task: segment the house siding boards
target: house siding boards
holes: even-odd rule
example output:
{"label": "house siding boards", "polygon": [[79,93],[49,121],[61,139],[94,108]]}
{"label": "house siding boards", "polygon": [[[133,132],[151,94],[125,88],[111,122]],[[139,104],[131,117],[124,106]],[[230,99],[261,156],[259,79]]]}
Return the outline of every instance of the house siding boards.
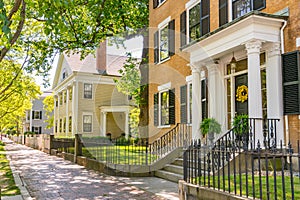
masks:
{"label": "house siding boards", "polygon": [[[56,101],[61,101],[61,96],[65,96],[66,100],[62,99],[62,103],[58,103],[58,106],[55,106],[55,120],[57,128],[55,135],[66,136],[74,136],[74,134],[82,134],[86,136],[105,136],[106,132],[104,133],[102,129],[103,124],[102,119],[101,107],[106,106],[114,109],[119,106],[128,107],[128,111],[122,110],[123,115],[119,120],[119,118],[106,117],[106,123],[115,126],[111,131],[113,135],[120,136],[120,134],[125,132],[125,117],[125,112],[129,113],[129,101],[127,100],[127,96],[120,93],[116,90],[114,79],[118,79],[119,76],[107,74],[103,75],[98,73],[96,66],[96,58],[91,55],[87,56],[84,60],[80,60],[79,56],[75,54],[68,56],[63,54],[60,57],[54,80],[54,93]],[[96,55],[99,56],[103,56],[114,60],[108,60],[109,65],[114,69],[106,70],[109,73],[116,73],[117,69],[122,67],[126,58],[121,56],[113,55],[106,56],[106,54]],[[92,116],[92,124],[91,131],[87,131],[89,125],[86,125],[86,131],[84,131],[83,124],[83,116]],[[84,97],[84,84],[92,84],[92,98]],[[64,77],[62,72],[68,72],[67,76]],[[72,121],[72,127],[69,127],[70,121],[70,116]],[[87,121],[90,117],[85,117]],[[70,93],[67,95],[63,95],[66,93]],[[70,95],[72,95],[71,101],[70,99]],[[122,122],[119,121],[121,118]]]}
{"label": "house siding boards", "polygon": [[[186,83],[185,77],[192,74],[191,69],[187,64],[192,61],[199,65],[203,60],[199,59],[206,57],[201,55],[200,51],[193,51],[203,45],[203,49],[215,41],[210,38],[215,38],[216,32],[210,35],[193,44],[183,48],[183,52],[179,50],[180,45],[180,29],[182,29],[180,22],[180,16],[186,9],[186,3],[193,1],[182,1],[168,0],[153,10],[153,0],[150,0],[150,12],[149,23],[150,27],[149,44],[151,48],[149,52],[149,96],[148,100],[150,109],[149,114],[149,134],[150,142],[169,130],[174,126],[163,128],[154,125],[154,100],[153,95],[158,92],[158,87],[166,83],[171,83],[171,89],[175,87],[176,101],[176,107],[175,111],[176,123],[180,123],[180,87]],[[260,54],[266,52],[266,62],[265,66],[268,72],[270,67],[267,62],[273,62],[280,63],[281,61],[274,61],[272,52],[268,50],[269,46],[265,43],[273,44],[275,40],[280,44],[280,28],[284,25],[284,21],[287,20],[287,25],[284,30],[284,53],[295,51],[300,49],[300,47],[296,47],[296,39],[300,37],[300,16],[299,12],[300,4],[298,1],[286,1],[282,0],[278,1],[270,0],[265,0],[265,7],[258,11],[269,14],[275,14],[287,8],[289,13],[289,18],[275,18],[271,16],[267,16],[257,15],[264,17],[266,21],[273,23],[273,27],[269,24],[260,24],[259,30],[266,28],[266,36],[269,30],[270,39],[261,44]],[[214,104],[221,106],[225,106],[229,103],[226,99],[226,88],[215,87],[219,84],[217,77],[222,77],[221,83],[225,86],[226,66],[231,61],[233,51],[237,59],[240,60],[247,58],[246,46],[242,44],[238,44],[235,48],[226,46],[227,44],[220,43],[219,47],[223,47],[224,51],[215,54],[215,57],[211,58],[211,63],[203,63],[201,70],[209,72],[204,76],[208,78],[209,97],[208,101],[210,101],[214,95],[222,94],[221,100],[217,100]],[[170,57],[167,61],[156,64],[154,64],[154,34],[158,29],[159,24],[169,17],[171,21],[175,19],[175,55]],[[227,27],[225,26],[219,29],[219,0],[210,0],[210,24],[210,32],[217,30],[219,35],[225,29],[230,30],[234,23]],[[293,115],[287,117],[284,134],[286,141],[290,138],[294,138],[299,135],[299,115]],[[213,102],[208,102],[208,116],[213,116],[213,112],[217,113],[216,110],[219,110],[219,114],[226,115],[227,110],[213,108]],[[228,119],[222,117],[220,123],[227,124]],[[214,77],[215,81],[211,81],[211,75],[217,72],[219,75]],[[276,91],[272,86],[268,88],[274,92],[280,95],[280,91]],[[271,110],[270,115],[276,116],[282,111],[276,111],[277,115]],[[218,59],[215,64],[220,66],[214,66],[214,59]],[[232,14],[228,9],[228,16]],[[227,125],[222,129],[228,129]],[[279,83],[277,88],[282,87]],[[230,16],[228,22],[233,18]],[[276,48],[276,44],[271,48]],[[284,121],[282,117],[280,123]],[[202,54],[207,52],[204,50]],[[213,91],[214,87],[217,91]],[[237,31],[227,34],[232,34]],[[215,84],[212,88],[212,83]],[[269,100],[272,100],[269,95]],[[282,101],[278,99],[278,102]]]}

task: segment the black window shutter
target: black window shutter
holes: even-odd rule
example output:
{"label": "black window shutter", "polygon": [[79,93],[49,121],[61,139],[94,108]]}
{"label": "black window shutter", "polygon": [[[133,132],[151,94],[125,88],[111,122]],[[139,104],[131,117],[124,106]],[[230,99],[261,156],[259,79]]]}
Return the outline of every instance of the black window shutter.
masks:
{"label": "black window shutter", "polygon": [[253,10],[260,10],[266,7],[266,0],[253,0]]}
{"label": "black window shutter", "polygon": [[157,8],[159,4],[159,0],[153,0],[153,7],[155,10],[156,6]]}
{"label": "black window shutter", "polygon": [[180,41],[181,47],[185,45],[186,45],[186,39],[187,35],[186,28],[186,12],[185,10],[182,14],[181,12],[180,19]]}
{"label": "black window shutter", "polygon": [[43,127],[39,127],[39,134],[41,134],[42,130],[41,132],[42,128]]}
{"label": "black window shutter", "polygon": [[31,132],[34,132],[34,127],[32,126],[31,128]]}
{"label": "black window shutter", "polygon": [[154,63],[158,63],[159,61],[159,39],[158,35],[159,33],[157,30],[154,34]]}
{"label": "black window shutter", "polygon": [[157,126],[159,125],[158,120],[159,109],[158,100],[159,100],[158,97],[159,94],[157,93],[155,94],[154,95],[154,125]]}
{"label": "black window shutter", "polygon": [[170,91],[169,89],[169,124],[175,124],[175,89],[171,89]]}
{"label": "black window shutter", "polygon": [[295,114],[300,114],[300,90],[299,92],[300,86],[299,88],[300,82],[300,68],[299,51],[293,51],[295,52],[290,52],[282,55],[282,60],[283,90],[284,115]]}
{"label": "black window shutter", "polygon": [[221,26],[227,23],[228,23],[228,1],[226,0],[219,0],[219,26]]}
{"label": "black window shutter", "polygon": [[187,85],[185,85],[180,87],[180,121],[182,124],[186,124],[187,122]]}
{"label": "black window shutter", "polygon": [[169,34],[167,35],[169,36],[168,39],[169,40],[168,43],[169,47],[168,48],[169,52],[169,56],[173,56],[175,53],[175,21],[173,18],[173,20],[169,22],[168,27]]}
{"label": "black window shutter", "polygon": [[42,111],[40,111],[40,119],[42,119]]}
{"label": "black window shutter", "polygon": [[33,110],[32,113],[32,119],[35,119],[34,112]]}
{"label": "black window shutter", "polygon": [[210,5],[209,0],[202,0],[201,3],[200,8],[201,6],[200,11],[200,15],[201,21],[200,19],[201,27],[201,36],[202,36],[210,32]]}

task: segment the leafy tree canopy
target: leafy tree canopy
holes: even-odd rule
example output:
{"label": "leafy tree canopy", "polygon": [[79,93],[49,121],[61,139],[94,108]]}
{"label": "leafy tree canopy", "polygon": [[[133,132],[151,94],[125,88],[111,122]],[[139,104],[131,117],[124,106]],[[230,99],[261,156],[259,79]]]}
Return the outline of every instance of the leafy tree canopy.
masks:
{"label": "leafy tree canopy", "polygon": [[40,88],[35,84],[34,80],[23,72],[22,67],[18,64],[16,64],[11,61],[6,60],[2,60],[1,64],[0,75],[0,91],[2,95],[0,95],[0,129],[18,125],[16,126],[21,125],[21,121],[23,116],[25,115],[25,111],[31,108],[31,100],[38,97],[40,93]]}
{"label": "leafy tree canopy", "polygon": [[84,56],[94,51],[101,41],[107,38],[105,37],[121,34],[127,35],[133,33],[147,26],[148,20],[148,7],[147,9],[148,0],[141,0],[139,1],[131,0],[36,0],[0,0],[0,64],[4,58],[12,58],[15,60],[19,59],[26,63],[25,70],[31,73],[33,72],[46,77],[52,63],[55,54],[63,52],[80,52]]}

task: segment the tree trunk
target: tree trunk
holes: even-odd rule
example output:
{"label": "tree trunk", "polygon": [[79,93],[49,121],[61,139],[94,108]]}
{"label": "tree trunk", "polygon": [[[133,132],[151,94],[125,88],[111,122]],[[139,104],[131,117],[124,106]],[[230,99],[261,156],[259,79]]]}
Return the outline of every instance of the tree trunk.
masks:
{"label": "tree trunk", "polygon": [[148,116],[149,111],[148,98],[149,73],[148,68],[148,50],[149,45],[148,30],[146,30],[143,35],[143,44],[142,59],[143,59],[139,68],[140,68],[141,78],[141,102],[140,107],[139,126],[139,130],[140,138],[146,139],[147,142],[148,138],[148,125],[149,121]]}

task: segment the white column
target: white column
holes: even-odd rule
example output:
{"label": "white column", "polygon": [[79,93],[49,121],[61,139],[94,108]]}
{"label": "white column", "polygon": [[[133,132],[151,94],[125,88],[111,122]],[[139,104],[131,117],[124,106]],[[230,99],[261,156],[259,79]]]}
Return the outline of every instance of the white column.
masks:
{"label": "white column", "polygon": [[224,114],[225,116],[224,109],[224,85],[222,80],[223,80],[221,73],[219,69],[219,65],[217,64],[212,64],[207,67],[208,71],[208,98],[209,112],[208,116],[211,117],[215,118],[219,123],[223,125],[225,121]]}
{"label": "white column", "polygon": [[201,106],[201,99],[200,74],[200,67],[194,66],[191,65],[192,73],[192,139],[200,139],[201,137],[200,131],[201,113],[202,113]]}
{"label": "white column", "polygon": [[72,95],[72,136],[74,136],[77,132],[78,134],[78,128],[77,130],[78,126],[77,122],[78,114],[78,81],[74,81],[76,82],[73,82]]}
{"label": "white column", "polygon": [[282,79],[281,58],[280,43],[273,43],[269,45],[268,44],[266,58],[267,59],[266,64],[267,98],[267,111],[268,119],[278,119],[280,120],[277,124],[276,130],[277,134],[277,144],[279,144],[280,140],[284,141],[284,130],[283,103],[283,99],[282,94],[283,96],[282,85]]}
{"label": "white column", "polygon": [[[248,59],[248,112],[249,118],[262,118],[262,103],[261,82],[260,61],[260,51],[262,43],[258,40],[253,40],[246,43],[246,47]],[[255,134],[256,144],[258,140],[259,140],[262,145],[263,143],[262,121],[260,120],[256,120],[255,127],[255,131],[254,136]]]}
{"label": "white column", "polygon": [[107,118],[106,120],[107,116],[107,112],[102,112],[102,136],[106,136],[106,126]]}
{"label": "white column", "polygon": [[128,140],[129,132],[129,111],[126,111],[125,114],[125,136]]}
{"label": "white column", "polygon": [[66,109],[66,131],[65,129],[66,133],[66,136],[68,136],[69,132],[69,88],[67,88],[66,91],[66,105],[65,103]]}

